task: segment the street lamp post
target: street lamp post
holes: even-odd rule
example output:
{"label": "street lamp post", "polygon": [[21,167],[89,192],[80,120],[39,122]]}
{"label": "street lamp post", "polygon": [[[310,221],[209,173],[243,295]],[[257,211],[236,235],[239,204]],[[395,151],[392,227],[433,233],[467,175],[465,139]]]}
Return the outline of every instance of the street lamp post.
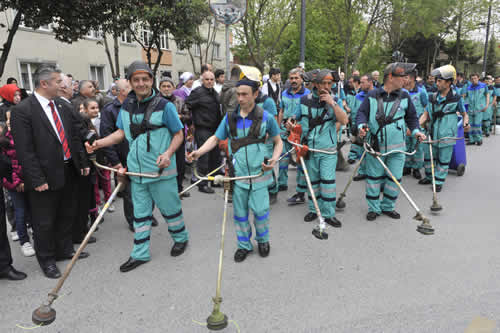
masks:
{"label": "street lamp post", "polygon": [[299,66],[305,69],[305,47],[306,17],[306,0],[301,0],[301,11],[300,42],[300,53]]}

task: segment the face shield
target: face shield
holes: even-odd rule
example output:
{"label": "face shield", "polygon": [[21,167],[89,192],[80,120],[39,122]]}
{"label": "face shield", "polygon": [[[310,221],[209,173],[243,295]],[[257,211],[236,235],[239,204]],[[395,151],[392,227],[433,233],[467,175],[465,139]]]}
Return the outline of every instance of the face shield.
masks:
{"label": "face shield", "polygon": [[456,71],[453,65],[446,65],[440,67],[433,70],[430,75],[434,76],[437,79],[441,79],[448,80],[450,79],[455,80],[456,78]]}

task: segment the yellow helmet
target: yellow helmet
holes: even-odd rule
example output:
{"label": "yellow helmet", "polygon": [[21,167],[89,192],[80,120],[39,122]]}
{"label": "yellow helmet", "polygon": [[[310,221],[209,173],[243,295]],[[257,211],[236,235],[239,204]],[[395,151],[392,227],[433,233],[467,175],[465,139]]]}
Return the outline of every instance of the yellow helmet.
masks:
{"label": "yellow helmet", "polygon": [[232,70],[231,74],[240,72],[239,73],[239,80],[240,80],[246,77],[249,80],[259,82],[260,86],[262,83],[262,75],[259,69],[255,67],[251,66],[239,65],[235,65]]}
{"label": "yellow helmet", "polygon": [[446,65],[435,69],[430,73],[433,76],[437,79],[442,79],[446,80],[451,79],[456,80],[456,70],[454,66],[450,65]]}

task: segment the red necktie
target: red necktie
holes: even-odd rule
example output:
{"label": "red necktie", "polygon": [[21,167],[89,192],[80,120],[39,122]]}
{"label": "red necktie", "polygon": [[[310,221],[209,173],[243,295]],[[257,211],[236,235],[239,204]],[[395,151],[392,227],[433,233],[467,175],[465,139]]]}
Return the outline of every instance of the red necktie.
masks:
{"label": "red necktie", "polygon": [[66,160],[71,158],[71,154],[69,149],[67,140],[65,136],[64,128],[63,127],[60,119],[55,109],[54,105],[52,101],[50,101],[49,104],[50,107],[52,112],[52,116],[56,126],[60,140],[62,144],[63,149],[65,158]]}

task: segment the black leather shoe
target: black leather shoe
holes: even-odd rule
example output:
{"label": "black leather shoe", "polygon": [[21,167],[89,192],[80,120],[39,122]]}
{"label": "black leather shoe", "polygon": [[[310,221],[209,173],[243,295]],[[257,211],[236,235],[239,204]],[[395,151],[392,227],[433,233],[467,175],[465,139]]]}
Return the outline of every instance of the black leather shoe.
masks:
{"label": "black leather shoe", "polygon": [[336,228],[340,228],[342,225],[340,221],[335,217],[331,217],[333,218],[325,218],[325,222],[331,226]]}
{"label": "black leather shoe", "polygon": [[356,161],[353,159],[348,159],[347,163],[348,162],[350,164],[354,164]]}
{"label": "black leather shoe", "polygon": [[406,166],[403,170],[403,176],[411,174],[411,170],[410,168],[406,168]]}
{"label": "black leather shoe", "polygon": [[258,251],[260,256],[262,257],[266,257],[269,255],[270,251],[270,244],[269,242],[266,242],[262,243],[258,243]]}
{"label": "black leather shoe", "polygon": [[400,219],[400,217],[401,217],[399,213],[394,210],[392,211],[382,211],[382,214],[386,215],[394,219]]}
{"label": "black leather shoe", "polygon": [[359,181],[363,180],[367,178],[367,175],[358,174],[358,176],[357,174],[354,178],[353,176],[353,181]]}
{"label": "black leather shoe", "polygon": [[[65,255],[58,257],[56,257],[56,261],[69,260],[71,260],[75,254],[77,252],[73,252],[73,253]],[[78,259],[84,259],[89,257],[91,255],[87,252],[82,251],[79,256]]]}
{"label": "black leather shoe", "polygon": [[477,143],[473,142],[470,141],[465,144],[467,145],[474,145]]}
{"label": "black leather shoe", "polygon": [[287,200],[288,204],[291,205],[301,204],[305,203],[305,194],[303,193],[297,193],[288,199]]}
{"label": "black leather shoe", "polygon": [[421,171],[417,169],[413,169],[413,177],[416,179],[420,180],[422,177],[420,172]]}
{"label": "black leather shoe", "polygon": [[481,146],[483,142],[481,141],[483,140],[476,142],[477,147],[478,146]]}
{"label": "black leather shoe", "polygon": [[122,272],[126,272],[130,271],[147,262],[147,261],[133,259],[132,257],[128,257],[130,258],[125,263],[120,266],[120,271]]}
{"label": "black leather shoe", "polygon": [[310,222],[314,220],[318,217],[316,213],[310,212],[304,217],[304,221],[306,222]]}
{"label": "black leather shoe", "polygon": [[182,243],[178,242],[174,243],[174,244],[170,252],[171,256],[175,257],[180,255],[184,253],[186,248],[187,248],[188,242],[189,241],[187,241]]}
{"label": "black leather shoe", "polygon": [[133,225],[128,225],[128,229],[132,232],[135,232]]}
{"label": "black leather shoe", "polygon": [[490,133],[485,133],[485,136],[488,137],[490,136]]}
{"label": "black leather shoe", "polygon": [[158,226],[158,222],[154,216],[152,218],[152,225],[153,227],[157,227]]}
{"label": "black leather shoe", "polygon": [[436,185],[436,192],[441,192],[442,190],[442,185]]}
{"label": "black leather shoe", "polygon": [[[92,236],[89,239],[89,240],[87,244],[97,243],[95,242],[97,241],[96,237]],[[72,242],[76,244],[80,244],[82,243],[84,239],[80,239],[82,240],[80,240]]]}
{"label": "black leather shoe", "polygon": [[369,211],[366,217],[366,219],[369,221],[374,221],[378,216],[378,214],[374,212]]}
{"label": "black leather shoe", "polygon": [[25,273],[18,271],[11,266],[9,266],[9,268],[4,272],[0,274],[0,279],[6,279],[14,281],[22,280],[26,278],[27,276]]}
{"label": "black leather shoe", "polygon": [[203,193],[212,194],[215,192],[214,190],[207,185],[201,185],[203,186],[199,186],[199,191]]}
{"label": "black leather shoe", "polygon": [[432,183],[432,181],[431,180],[427,178],[425,178],[421,179],[418,183],[418,184],[423,185],[428,185]]}
{"label": "black leather shoe", "polygon": [[240,262],[244,261],[249,253],[253,251],[249,250],[243,249],[238,249],[235,253],[234,258],[235,262]]}
{"label": "black leather shoe", "polygon": [[269,193],[269,204],[272,205],[276,204],[277,202],[277,193]]}
{"label": "black leather shoe", "polygon": [[58,268],[55,263],[51,263],[41,267],[46,277],[53,279],[57,279],[61,277],[61,274]]}
{"label": "black leather shoe", "polygon": [[288,190],[288,186],[284,185],[279,185],[278,191],[286,191]]}

